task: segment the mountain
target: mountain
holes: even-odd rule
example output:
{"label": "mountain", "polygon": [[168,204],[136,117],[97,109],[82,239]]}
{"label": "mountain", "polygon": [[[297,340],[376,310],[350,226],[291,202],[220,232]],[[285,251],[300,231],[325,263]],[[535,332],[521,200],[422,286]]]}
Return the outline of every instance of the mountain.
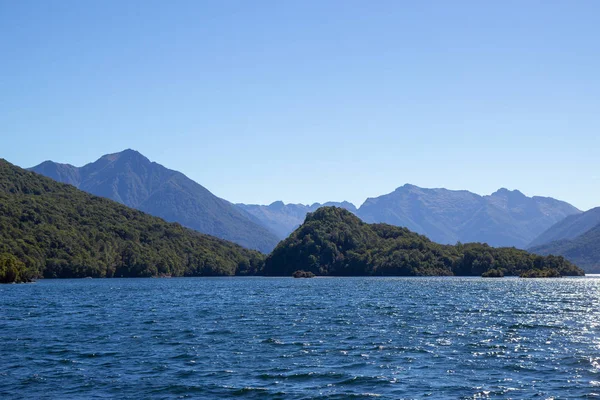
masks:
{"label": "mountain", "polygon": [[573,215],[566,218],[552,226],[531,242],[529,246],[534,247],[550,243],[550,242],[567,239],[568,240],[573,239],[581,235],[600,224],[600,207],[598,207],[579,214]]}
{"label": "mountain", "polygon": [[484,242],[494,246],[512,246],[524,249],[534,238],[554,224],[568,216],[581,213],[580,211],[568,203],[545,197],[528,197],[516,190],[501,189],[488,196],[481,196],[465,190],[427,189],[407,184],[388,194],[375,198],[368,198],[356,214],[366,222],[375,223],[381,222],[404,227],[421,234],[427,235],[431,240],[444,244],[451,244],[459,242]]}
{"label": "mountain", "polygon": [[600,224],[582,234],[572,239],[567,239],[559,240],[537,246],[532,247],[528,250],[537,254],[546,255],[551,254],[564,256],[567,259],[575,263],[589,273],[600,273]]}
{"label": "mountain", "polygon": [[561,255],[570,260],[576,263],[589,273],[600,273],[600,206],[580,214],[568,217],[554,225],[537,237],[531,244],[529,250],[539,254],[552,254]]}
{"label": "mountain", "polygon": [[111,199],[128,206],[162,218],[171,222],[178,222],[191,229],[237,243],[245,247],[269,253],[279,241],[275,235],[255,221],[232,204],[214,195],[205,188],[179,172],[168,169],[159,164],[152,162],[135,150],[126,150],[119,153],[106,155],[94,162],[81,167],[47,161],[30,169],[57,181],[70,184],[89,193]]}
{"label": "mountain", "polygon": [[358,275],[394,275],[403,276],[426,275],[480,275],[492,269],[496,270],[506,275],[518,275],[539,270],[555,271],[562,275],[582,275],[583,271],[561,257],[550,256],[544,257],[513,248],[494,248],[478,243],[451,245],[441,245],[407,229],[386,224],[366,224],[349,211],[334,207],[324,207],[307,215],[305,222],[286,239],[280,243],[266,259],[264,269],[265,275],[290,276],[293,272],[302,270],[319,275],[339,276]]}
{"label": "mountain", "polygon": [[315,203],[311,205],[295,204],[285,204],[281,201],[276,201],[269,205],[257,205],[237,204],[237,206],[254,217],[260,223],[272,232],[276,234],[278,238],[284,239],[305,220],[307,213],[312,212],[323,206],[335,206],[343,208],[355,213],[358,211],[352,203],[346,202],[328,202],[323,204]]}
{"label": "mountain", "polygon": [[0,281],[17,281],[42,276],[47,278],[141,276],[169,275],[178,276],[250,274],[261,271],[264,258],[259,252],[245,249],[238,245],[184,228],[180,224],[168,223],[161,219],[127,207],[108,199],[91,195],[74,187],[22,169],[0,159]]}

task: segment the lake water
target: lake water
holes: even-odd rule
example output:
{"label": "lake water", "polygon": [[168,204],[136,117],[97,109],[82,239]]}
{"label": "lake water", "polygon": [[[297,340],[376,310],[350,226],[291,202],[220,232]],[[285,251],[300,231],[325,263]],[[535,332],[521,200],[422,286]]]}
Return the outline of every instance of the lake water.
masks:
{"label": "lake water", "polygon": [[382,398],[587,398],[600,396],[600,278],[549,279],[545,280],[460,278],[176,278],[172,279],[118,279],[46,280],[33,284],[0,286],[0,398],[73,399],[116,398],[140,399],[201,398],[367,398],[378,395]]}

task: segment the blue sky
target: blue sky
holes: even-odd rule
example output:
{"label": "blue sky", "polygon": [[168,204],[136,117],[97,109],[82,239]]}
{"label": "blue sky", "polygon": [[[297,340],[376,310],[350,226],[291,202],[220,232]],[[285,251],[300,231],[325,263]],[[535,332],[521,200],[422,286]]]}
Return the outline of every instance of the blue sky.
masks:
{"label": "blue sky", "polygon": [[47,159],[81,166],[107,153],[133,148],[169,168],[180,170],[218,195],[234,202],[269,203],[276,200],[305,203],[348,200],[358,204],[409,182],[423,187],[444,187],[488,194],[500,187],[518,189],[528,195],[544,195],[566,200],[583,210],[600,205],[600,2],[596,1],[316,1],[56,1],[0,0],[0,157],[27,168]]}

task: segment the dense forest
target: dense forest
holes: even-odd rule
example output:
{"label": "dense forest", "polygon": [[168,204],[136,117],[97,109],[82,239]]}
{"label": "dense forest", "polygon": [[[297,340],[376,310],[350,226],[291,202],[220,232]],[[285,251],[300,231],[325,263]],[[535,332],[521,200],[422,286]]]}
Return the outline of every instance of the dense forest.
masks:
{"label": "dense forest", "polygon": [[504,275],[520,275],[531,270],[555,270],[561,275],[582,275],[583,271],[561,257],[536,255],[513,248],[495,248],[476,243],[451,245],[441,245],[406,229],[383,224],[367,224],[345,209],[326,206],[308,214],[304,223],[275,249],[267,259],[259,252],[245,249],[235,244],[187,229],[176,223],[170,223],[107,199],[88,194],[73,187],[27,171],[0,159],[0,282],[21,282],[40,277],[49,278],[181,276],[261,275],[291,276],[296,270],[301,276],[319,275],[342,276],[357,275],[481,275],[492,269]]}
{"label": "dense forest", "polygon": [[55,278],[80,277],[142,277],[163,275],[180,276],[190,276],[256,274],[262,269],[264,257],[260,252],[245,249],[232,243],[193,231],[121,205],[113,201],[88,194],[69,185],[58,183],[50,179],[14,166],[0,159],[0,281],[26,281],[36,277]]}
{"label": "dense forest", "polygon": [[323,207],[307,216],[306,221],[289,237],[280,243],[265,261],[265,275],[290,276],[294,271],[303,270],[322,276],[379,275],[416,276],[421,275],[450,275],[479,276],[491,269],[500,270],[502,274],[518,276],[529,270],[556,270],[562,275],[583,275],[583,271],[561,257],[536,255],[513,248],[494,248],[484,244],[475,243],[451,245],[443,245],[432,242],[424,236],[412,232],[407,229],[384,224],[367,224],[351,213],[343,209],[334,207]]}

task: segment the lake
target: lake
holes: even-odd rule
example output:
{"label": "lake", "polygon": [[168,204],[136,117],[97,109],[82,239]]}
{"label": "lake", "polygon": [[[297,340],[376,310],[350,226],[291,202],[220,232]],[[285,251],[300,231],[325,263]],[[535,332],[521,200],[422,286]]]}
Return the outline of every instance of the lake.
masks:
{"label": "lake", "polygon": [[547,279],[424,278],[201,278],[45,280],[32,284],[0,286],[0,398],[74,399],[279,398],[299,399],[320,398],[498,398],[587,398],[600,396],[600,281],[599,277]]}

